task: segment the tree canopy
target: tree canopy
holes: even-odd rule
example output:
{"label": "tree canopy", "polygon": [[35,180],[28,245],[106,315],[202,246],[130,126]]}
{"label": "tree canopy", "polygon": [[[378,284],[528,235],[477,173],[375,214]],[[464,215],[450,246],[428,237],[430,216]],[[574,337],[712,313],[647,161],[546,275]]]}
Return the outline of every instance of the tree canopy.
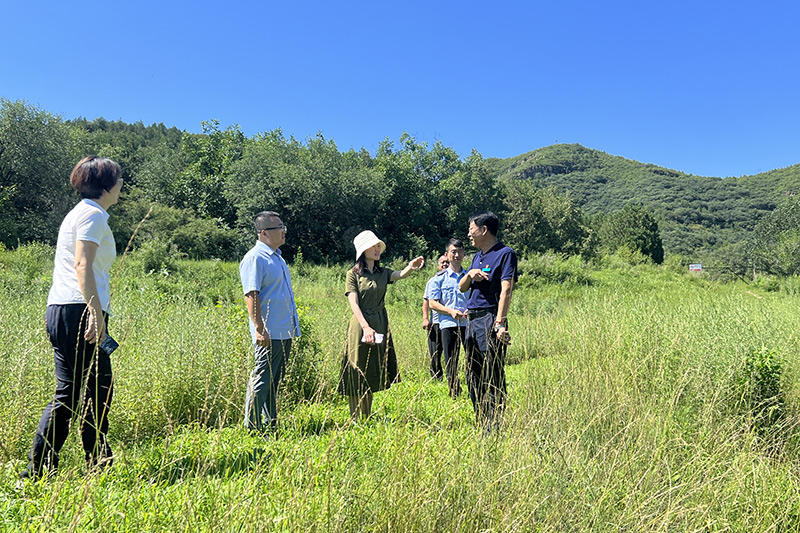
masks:
{"label": "tree canopy", "polygon": [[766,216],[800,187],[800,165],[742,178],[705,178],[625,159],[576,145],[553,145],[508,159],[485,159],[476,150],[464,158],[440,142],[430,145],[404,133],[396,140],[384,139],[373,154],[364,149],[340,151],[334,141],[319,134],[303,141],[287,136],[279,129],[246,137],[237,124],[223,127],[217,119],[202,122],[202,133],[189,133],[160,124],[127,123],[99,118],[66,120],[23,102],[0,101],[0,240],[6,247],[33,240],[54,242],[60,220],[78,199],[68,186],[69,169],[84,155],[95,154],[116,159],[122,166],[127,186],[111,220],[120,252],[143,220],[133,247],[155,240],[190,257],[237,258],[255,240],[251,221],[259,210],[277,210],[291,229],[284,249],[289,259],[300,252],[307,261],[352,261],[352,238],[363,229],[372,229],[388,243],[390,257],[438,253],[451,236],[465,238],[468,215],[487,208],[501,215],[500,238],[524,254],[547,251],[591,257],[597,250],[611,252],[623,245],[660,263],[666,253],[680,253],[695,259],[737,245],[745,260],[778,269],[774,260],[757,259],[755,242],[767,243],[765,234],[782,236],[767,247],[783,246],[791,254],[789,229],[775,230],[777,222]]}

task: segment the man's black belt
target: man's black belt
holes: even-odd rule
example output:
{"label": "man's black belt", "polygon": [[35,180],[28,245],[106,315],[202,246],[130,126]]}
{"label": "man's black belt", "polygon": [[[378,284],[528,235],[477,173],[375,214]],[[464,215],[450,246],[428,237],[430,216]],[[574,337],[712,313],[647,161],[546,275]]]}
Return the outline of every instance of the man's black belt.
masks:
{"label": "man's black belt", "polygon": [[485,308],[470,310],[469,309],[467,313],[468,319],[474,319],[479,318],[488,314],[496,314],[498,308],[494,307],[490,308]]}

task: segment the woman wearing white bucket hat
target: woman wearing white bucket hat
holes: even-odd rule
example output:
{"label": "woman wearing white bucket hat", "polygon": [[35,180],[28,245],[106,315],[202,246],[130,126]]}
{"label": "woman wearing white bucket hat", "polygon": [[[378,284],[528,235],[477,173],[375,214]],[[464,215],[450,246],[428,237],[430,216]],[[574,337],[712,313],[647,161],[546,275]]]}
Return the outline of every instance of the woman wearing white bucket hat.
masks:
{"label": "woman wearing white bucket hat", "polygon": [[393,382],[398,381],[397,361],[384,302],[387,285],[408,276],[412,271],[422,268],[424,261],[422,256],[415,258],[401,271],[396,271],[380,266],[380,257],[387,245],[368,229],[355,236],[356,264],[346,275],[346,293],[353,315],[348,325],[345,351],[339,388],[341,394],[348,396],[351,415],[354,419],[360,417],[367,418],[370,414],[374,392],[389,388]]}

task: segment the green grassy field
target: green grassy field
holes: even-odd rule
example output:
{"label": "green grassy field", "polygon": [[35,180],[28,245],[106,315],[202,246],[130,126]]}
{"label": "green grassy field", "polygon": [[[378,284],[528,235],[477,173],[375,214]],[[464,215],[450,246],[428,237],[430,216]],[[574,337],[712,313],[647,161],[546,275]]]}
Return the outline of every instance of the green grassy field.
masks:
{"label": "green grassy field", "polygon": [[508,368],[510,403],[502,430],[486,436],[475,426],[468,396],[450,399],[445,383],[429,381],[419,301],[430,269],[390,287],[387,301],[403,382],[377,395],[372,419],[351,425],[346,401],[334,393],[349,312],[343,292],[344,266],[292,265],[304,336],[292,358],[281,406],[280,434],[264,440],[239,428],[252,352],[235,263],[179,262],[176,272],[145,274],[135,253],[114,269],[111,332],[122,344],[112,358],[117,380],[109,434],[117,456],[113,468],[86,477],[79,440],[73,431],[62,454],[62,470],[51,480],[18,485],[17,479],[41,411],[53,393],[52,353],[42,325],[53,251],[28,245],[14,252],[0,251],[0,438],[0,530],[351,531],[794,531],[800,529],[798,413],[798,323],[800,304],[791,281],[772,280],[762,284],[716,283],[648,265],[629,266],[614,257],[593,268],[574,259],[539,257],[523,262],[510,320],[513,339]]}

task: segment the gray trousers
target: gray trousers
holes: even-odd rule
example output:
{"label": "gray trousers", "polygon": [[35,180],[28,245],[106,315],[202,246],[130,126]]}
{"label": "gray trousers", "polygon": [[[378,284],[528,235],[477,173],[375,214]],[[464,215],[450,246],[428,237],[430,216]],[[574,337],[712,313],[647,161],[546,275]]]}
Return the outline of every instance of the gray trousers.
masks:
{"label": "gray trousers", "polygon": [[255,366],[250,377],[246,396],[244,424],[246,428],[261,430],[265,424],[272,429],[277,425],[277,409],[276,402],[278,386],[284,374],[292,343],[292,339],[282,340],[276,340],[272,339],[268,347],[254,345],[255,357]]}

